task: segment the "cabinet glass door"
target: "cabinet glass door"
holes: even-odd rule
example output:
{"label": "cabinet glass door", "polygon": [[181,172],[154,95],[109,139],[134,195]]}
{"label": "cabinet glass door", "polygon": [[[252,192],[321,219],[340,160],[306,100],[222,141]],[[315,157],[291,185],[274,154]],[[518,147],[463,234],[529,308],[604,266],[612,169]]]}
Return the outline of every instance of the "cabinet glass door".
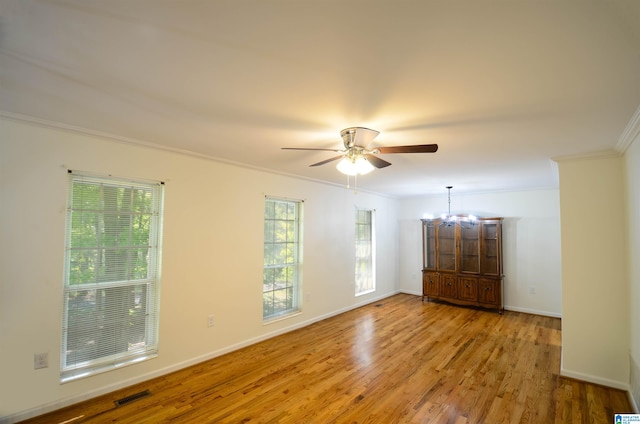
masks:
{"label": "cabinet glass door", "polygon": [[449,223],[442,223],[437,227],[438,259],[438,270],[455,271],[456,269],[456,239],[455,234],[456,226]]}
{"label": "cabinet glass door", "polygon": [[472,222],[461,222],[460,251],[460,272],[471,273],[480,273],[480,234],[479,225]]}
{"label": "cabinet glass door", "polygon": [[436,246],[435,228],[433,223],[430,221],[422,221],[423,229],[423,269],[436,269],[436,258],[435,254]]}
{"label": "cabinet glass door", "polygon": [[500,226],[498,223],[484,222],[482,230],[482,241],[483,245],[481,261],[481,273],[487,275],[494,275],[498,276],[501,273],[499,256],[500,230]]}

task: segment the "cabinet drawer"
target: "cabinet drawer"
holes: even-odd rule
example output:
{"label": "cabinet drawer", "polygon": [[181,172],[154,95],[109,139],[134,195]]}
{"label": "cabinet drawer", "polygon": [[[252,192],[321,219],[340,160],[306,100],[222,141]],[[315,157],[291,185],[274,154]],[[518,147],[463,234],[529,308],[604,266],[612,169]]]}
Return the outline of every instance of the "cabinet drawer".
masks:
{"label": "cabinet drawer", "polygon": [[428,296],[438,296],[440,292],[439,287],[439,274],[435,272],[424,272],[423,277],[423,295]]}
{"label": "cabinet drawer", "polygon": [[484,304],[501,305],[501,288],[499,280],[487,279],[480,279],[479,282],[478,301]]}
{"label": "cabinet drawer", "polygon": [[457,294],[459,299],[470,301],[478,301],[478,279],[473,277],[458,277],[457,283],[458,281]]}
{"label": "cabinet drawer", "polygon": [[451,298],[457,298],[457,279],[456,275],[448,274],[440,274],[440,295],[444,297]]}

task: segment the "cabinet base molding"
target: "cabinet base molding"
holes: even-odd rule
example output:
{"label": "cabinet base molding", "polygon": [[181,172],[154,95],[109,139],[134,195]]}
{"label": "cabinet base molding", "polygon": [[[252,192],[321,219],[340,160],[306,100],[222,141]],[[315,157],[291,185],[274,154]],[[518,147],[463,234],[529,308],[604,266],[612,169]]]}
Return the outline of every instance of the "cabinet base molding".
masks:
{"label": "cabinet base molding", "polygon": [[480,309],[493,310],[497,311],[501,316],[504,311],[504,307],[497,307],[496,305],[488,304],[483,304],[476,302],[457,299],[439,297],[435,297],[424,295],[422,297],[423,303],[426,299],[427,302],[432,301],[446,303],[461,306],[468,306],[480,308]]}

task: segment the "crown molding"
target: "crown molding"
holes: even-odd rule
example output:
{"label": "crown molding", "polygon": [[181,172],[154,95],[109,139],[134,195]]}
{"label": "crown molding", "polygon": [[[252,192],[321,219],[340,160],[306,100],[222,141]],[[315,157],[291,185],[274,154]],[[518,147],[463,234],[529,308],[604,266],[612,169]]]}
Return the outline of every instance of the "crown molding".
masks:
{"label": "crown molding", "polygon": [[[92,137],[98,138],[114,142],[153,149],[198,158],[241,168],[278,175],[334,187],[345,188],[344,183],[336,183],[299,175],[289,173],[230,160],[196,152],[189,150],[175,148],[151,142],[125,137],[90,129],[34,117],[1,110],[0,111],[0,119],[15,121],[30,125]],[[354,193],[366,193],[396,200],[399,196],[382,193],[377,192],[358,187],[353,187]],[[167,183],[170,179],[162,179]],[[348,190],[352,187],[346,187]]]}
{"label": "crown molding", "polygon": [[633,142],[640,134],[640,105],[636,110],[634,114],[631,119],[622,133],[615,147],[616,151],[624,154],[629,147]]}
{"label": "crown molding", "polygon": [[188,150],[169,147],[155,143],[117,135],[110,133],[63,123],[26,115],[0,110],[0,118],[6,119],[55,130],[59,130],[86,136],[106,139],[115,142],[145,147],[160,150],[168,151],[193,156],[198,156],[209,159],[216,159],[209,156],[196,153]]}

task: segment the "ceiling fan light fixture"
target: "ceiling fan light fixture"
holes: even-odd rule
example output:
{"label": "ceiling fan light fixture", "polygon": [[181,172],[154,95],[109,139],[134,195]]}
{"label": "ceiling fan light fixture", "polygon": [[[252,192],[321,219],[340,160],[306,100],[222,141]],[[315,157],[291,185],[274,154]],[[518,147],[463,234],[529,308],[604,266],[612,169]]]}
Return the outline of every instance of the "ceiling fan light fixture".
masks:
{"label": "ceiling fan light fixture", "polygon": [[331,162],[338,161],[336,168],[342,173],[349,176],[365,175],[376,169],[382,169],[392,164],[376,156],[380,154],[401,153],[435,153],[438,149],[438,144],[432,144],[413,145],[403,146],[394,146],[369,148],[369,145],[379,133],[378,131],[363,127],[350,127],[344,129],[340,132],[344,145],[344,149],[313,148],[301,147],[285,147],[281,149],[290,150],[306,150],[329,151],[339,152],[343,154],[308,165],[311,167],[316,167]]}
{"label": "ceiling fan light fixture", "polygon": [[359,155],[360,156],[352,157],[346,156],[338,162],[336,168],[342,173],[351,176],[367,174],[376,168],[363,156]]}
{"label": "ceiling fan light fixture", "polygon": [[340,160],[336,166],[337,170],[346,175],[353,176],[357,175],[357,170],[354,161],[347,157],[344,157],[344,158]]}
{"label": "ceiling fan light fixture", "polygon": [[359,175],[363,175],[367,174],[375,169],[375,168],[365,157],[361,156],[359,156],[355,161],[355,165],[357,172]]}

